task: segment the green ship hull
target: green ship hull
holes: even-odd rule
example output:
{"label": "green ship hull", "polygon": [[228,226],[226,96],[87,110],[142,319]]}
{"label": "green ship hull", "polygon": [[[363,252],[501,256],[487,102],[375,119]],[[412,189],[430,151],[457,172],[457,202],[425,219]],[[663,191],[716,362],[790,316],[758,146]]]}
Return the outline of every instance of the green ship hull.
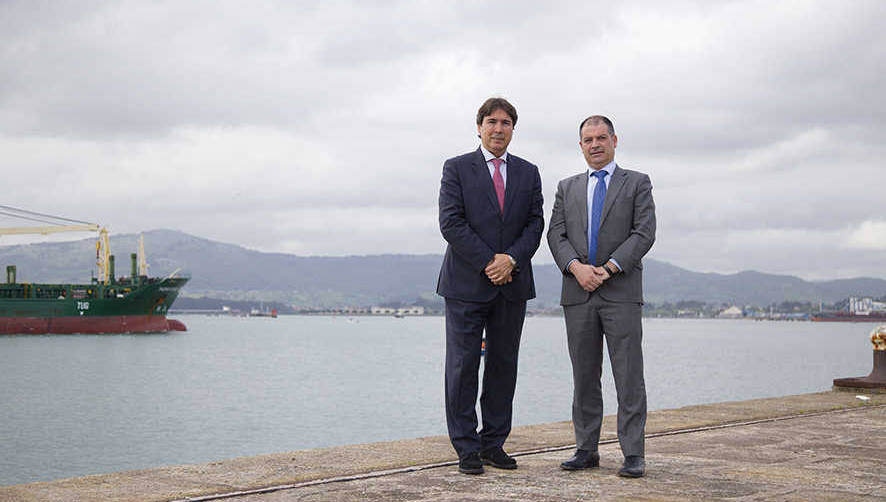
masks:
{"label": "green ship hull", "polygon": [[83,333],[136,333],[165,332],[173,330],[187,330],[181,322],[166,319],[166,313],[189,278],[158,278],[138,277],[132,280],[108,284],[37,284],[8,282],[0,285],[0,334],[33,334],[56,333],[60,334]]}

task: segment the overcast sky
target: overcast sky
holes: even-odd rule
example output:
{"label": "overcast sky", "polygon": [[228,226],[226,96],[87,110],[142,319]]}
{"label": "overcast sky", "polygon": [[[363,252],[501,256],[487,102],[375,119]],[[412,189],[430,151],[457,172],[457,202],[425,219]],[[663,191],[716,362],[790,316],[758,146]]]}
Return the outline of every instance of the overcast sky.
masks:
{"label": "overcast sky", "polygon": [[[101,223],[117,234],[169,228],[258,250],[311,255],[442,253],[445,245],[437,226],[437,197],[443,160],[477,148],[475,111],[491,95],[507,97],[520,115],[509,151],[540,166],[548,220],[558,179],[587,169],[578,147],[577,125],[585,116],[600,113],[613,119],[619,139],[616,161],[652,176],[658,218],[658,238],[649,256],[697,271],[733,272],[750,269],[817,279],[886,275],[886,2],[627,2],[485,2],[279,1],[62,2],[2,1],[0,7],[0,157],[3,191],[0,204]],[[534,262],[552,262],[544,241]],[[0,226],[23,224],[0,219]],[[19,242],[7,236],[0,244]]]}

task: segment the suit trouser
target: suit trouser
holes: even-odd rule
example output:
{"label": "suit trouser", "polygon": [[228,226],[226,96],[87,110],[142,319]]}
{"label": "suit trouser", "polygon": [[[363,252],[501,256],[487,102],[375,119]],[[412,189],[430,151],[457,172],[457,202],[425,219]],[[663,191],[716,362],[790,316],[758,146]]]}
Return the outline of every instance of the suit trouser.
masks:
{"label": "suit trouser", "polygon": [[595,292],[587,303],[564,307],[566,322],[568,345],[573,370],[574,392],[572,413],[577,445],[579,449],[597,451],[603,414],[603,403],[601,385],[603,354],[602,349],[605,336],[617,393],[618,407],[617,424],[619,442],[624,455],[645,456],[644,440],[647,406],[643,370],[642,341],[642,306],[637,303],[620,303],[606,301]]}
{"label": "suit trouser", "polygon": [[[510,302],[501,293],[490,302],[469,302],[447,298],[445,311],[446,325],[445,396],[447,425],[450,439],[460,459],[471,453],[503,445],[511,430],[512,404],[516,382],[519,345],[526,308],[526,301]],[[480,404],[483,428],[477,433],[478,420],[476,410],[482,337],[486,330],[486,347],[485,364]]]}

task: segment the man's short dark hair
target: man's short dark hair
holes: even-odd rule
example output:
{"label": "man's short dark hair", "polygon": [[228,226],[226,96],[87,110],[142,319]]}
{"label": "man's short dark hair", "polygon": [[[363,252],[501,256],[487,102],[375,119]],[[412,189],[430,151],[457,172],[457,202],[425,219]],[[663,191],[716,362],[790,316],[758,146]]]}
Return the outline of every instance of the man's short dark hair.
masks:
{"label": "man's short dark hair", "polygon": [[477,126],[481,125],[485,117],[492,114],[496,110],[501,110],[508,114],[512,121],[512,125],[516,125],[517,121],[517,113],[515,107],[504,98],[493,97],[486,100],[479,109],[477,115]]}
{"label": "man's short dark hair", "polygon": [[613,136],[615,135],[614,126],[611,120],[605,116],[599,115],[593,115],[588,117],[582,121],[579,127],[579,131],[580,135],[583,127],[587,124],[597,125],[604,124],[607,126],[610,135]]}

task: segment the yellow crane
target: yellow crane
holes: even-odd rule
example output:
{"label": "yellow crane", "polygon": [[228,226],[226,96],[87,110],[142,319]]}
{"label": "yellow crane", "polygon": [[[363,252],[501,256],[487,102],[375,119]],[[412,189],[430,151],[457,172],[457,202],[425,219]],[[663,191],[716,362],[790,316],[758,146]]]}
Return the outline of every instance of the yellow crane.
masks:
{"label": "yellow crane", "polygon": [[[63,232],[98,232],[99,234],[96,244],[96,263],[98,270],[98,282],[107,285],[110,281],[110,259],[109,236],[107,229],[97,224],[68,219],[0,205],[0,214],[17,218],[52,224],[40,226],[12,227],[0,228],[0,235],[45,235]],[[46,220],[64,221],[69,223],[56,224]]]}

